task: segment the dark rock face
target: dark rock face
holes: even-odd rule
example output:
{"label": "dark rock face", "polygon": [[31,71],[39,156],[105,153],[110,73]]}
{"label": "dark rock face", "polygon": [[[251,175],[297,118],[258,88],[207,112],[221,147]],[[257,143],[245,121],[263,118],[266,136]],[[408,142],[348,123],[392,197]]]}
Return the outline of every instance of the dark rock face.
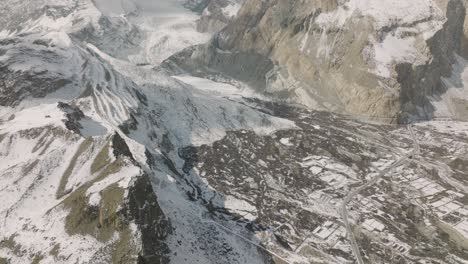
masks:
{"label": "dark rock face", "polygon": [[[78,49],[57,46],[51,38],[36,34],[23,34],[15,37],[0,39],[0,54],[4,55],[0,60],[0,106],[6,106],[15,107],[23,100],[27,98],[43,98],[63,88],[71,88],[79,91],[81,89],[76,86],[72,88],[72,84],[78,82],[72,71],[77,68],[77,65],[71,65],[70,59],[74,59],[74,62],[79,62],[83,55]],[[67,97],[64,92],[62,96]]]}
{"label": "dark rock face", "polygon": [[129,190],[128,207],[131,220],[135,221],[141,233],[142,250],[139,254],[137,264],[162,264],[169,263],[168,255],[170,251],[164,240],[171,231],[171,225],[159,206],[156,195],[146,174],[137,179]]}
{"label": "dark rock face", "polygon": [[25,72],[19,71],[11,71],[6,64],[2,64],[0,61],[0,106],[8,106],[12,107],[16,105],[25,98],[29,97],[38,98],[42,98],[49,94],[62,88],[71,83],[70,79],[64,78],[60,78],[60,76],[48,76],[47,71],[38,73]]}
{"label": "dark rock face", "polygon": [[129,120],[126,121],[120,125],[119,126],[119,127],[122,131],[123,132],[128,135],[132,130],[136,130],[138,125],[138,122],[134,115],[131,115]]}
{"label": "dark rock face", "polygon": [[191,172],[189,171],[194,168],[195,164],[199,162],[198,152],[197,148],[196,148],[192,146],[188,146],[183,148],[179,149],[179,157],[183,159],[185,162],[183,168],[183,172],[187,173]]}
{"label": "dark rock face", "polygon": [[[137,264],[162,264],[169,263],[168,255],[170,251],[168,247],[165,243],[165,240],[172,228],[169,219],[166,218],[158,203],[157,197],[152,186],[148,175],[145,173],[135,179],[128,191],[127,203],[128,213],[128,221],[133,221],[138,227],[141,237],[141,252],[138,253]],[[138,166],[138,164],[124,139],[116,132],[112,138],[112,143],[113,153],[116,158],[122,157],[131,161],[134,165]]]}
{"label": "dark rock face", "polygon": [[85,117],[84,113],[80,110],[78,106],[74,106],[66,103],[60,102],[58,104],[58,108],[62,110],[66,115],[66,119],[63,120],[65,124],[66,128],[78,134],[80,134],[80,129],[82,129],[82,125],[78,122]]}
{"label": "dark rock face", "polygon": [[466,14],[466,10],[462,1],[456,0],[449,0],[447,7],[447,20],[442,29],[427,41],[431,54],[433,54],[431,61],[424,65],[416,66],[407,63],[397,65],[396,70],[398,74],[397,81],[401,85],[400,96],[401,113],[399,118],[403,122],[409,118],[409,115],[415,115],[425,119],[431,119],[434,108],[430,101],[430,97],[439,96],[446,92],[446,88],[442,81],[442,77],[449,78],[452,73],[452,66],[455,62],[455,53],[460,54],[464,35],[463,31]]}
{"label": "dark rock face", "polygon": [[131,161],[136,162],[127,144],[123,138],[118,134],[120,133],[115,133],[113,137],[112,138],[112,143],[113,153],[115,157],[123,156],[128,157]]}

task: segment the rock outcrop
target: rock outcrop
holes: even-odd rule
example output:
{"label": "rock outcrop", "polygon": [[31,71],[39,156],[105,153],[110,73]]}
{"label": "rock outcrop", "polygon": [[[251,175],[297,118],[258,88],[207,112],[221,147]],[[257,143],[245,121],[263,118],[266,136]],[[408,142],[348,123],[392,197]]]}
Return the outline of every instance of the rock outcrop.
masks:
{"label": "rock outcrop", "polygon": [[207,4],[203,11],[201,16],[197,24],[197,29],[201,32],[209,32],[214,33],[220,31],[236,17],[244,1],[245,0],[210,0]]}
{"label": "rock outcrop", "polygon": [[186,50],[167,60],[162,67],[177,72],[189,72],[207,76],[222,74],[247,83],[263,93],[282,99],[302,104],[310,108],[323,109],[391,121],[413,118],[431,118],[434,111],[431,101],[433,97],[444,92],[444,86],[440,78],[450,76],[455,53],[463,53],[465,14],[464,2],[460,0],[441,1],[421,0],[411,2],[399,1],[335,1],[308,0],[302,1],[269,1],[249,0],[244,4],[237,17],[212,39],[211,43]]}
{"label": "rock outcrop", "polygon": [[[10,17],[6,20],[0,19],[0,25],[5,26],[0,35],[0,194],[3,199],[0,205],[0,263],[104,263],[125,264],[182,263],[254,263],[264,254],[248,244],[232,239],[236,235],[223,233],[205,219],[200,218],[207,209],[202,205],[197,205],[186,195],[190,182],[173,181],[180,161],[176,154],[179,147],[222,138],[227,129],[249,128],[266,133],[275,129],[295,127],[293,122],[270,116],[239,103],[215,96],[210,96],[166,75],[155,75],[151,68],[124,60],[129,46],[120,44],[139,40],[138,36],[124,33],[135,27],[118,23],[99,30],[102,21],[109,21],[92,6],[73,6],[71,2],[61,2],[64,6],[40,6],[48,1],[38,1],[37,5],[31,4],[24,16]],[[122,35],[108,36],[114,32],[101,32],[114,26],[122,27]],[[13,13],[19,14],[23,5],[12,0]],[[195,28],[195,17],[188,26],[183,13],[181,26]],[[223,252],[224,262],[219,262],[218,252]],[[76,3],[92,3],[86,0],[77,0]],[[169,163],[171,172],[163,173]],[[199,248],[200,240],[204,243],[203,249]],[[50,14],[51,9],[59,12]]]}

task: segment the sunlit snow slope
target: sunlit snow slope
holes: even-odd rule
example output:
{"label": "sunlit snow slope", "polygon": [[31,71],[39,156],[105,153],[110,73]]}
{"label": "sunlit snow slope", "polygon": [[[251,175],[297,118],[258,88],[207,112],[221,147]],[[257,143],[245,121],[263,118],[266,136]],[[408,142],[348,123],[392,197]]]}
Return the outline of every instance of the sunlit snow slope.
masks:
{"label": "sunlit snow slope", "polygon": [[293,122],[259,112],[243,104],[239,96],[235,101],[207,92],[150,68],[173,53],[191,45],[206,41],[210,35],[195,32],[196,15],[177,2],[157,1],[120,2],[121,6],[102,1],[38,1],[29,5],[11,0],[7,11],[1,12],[8,17],[0,21],[3,28],[0,41],[0,194],[0,263],[143,263],[183,263],[190,256],[190,263],[217,263],[216,254],[199,253],[192,256],[195,241],[209,237],[232,246],[234,250],[225,257],[231,263],[254,263],[263,258],[256,249],[232,238],[232,234],[212,233],[213,224],[202,219],[194,220],[193,215],[207,213],[205,206],[191,202],[186,195],[188,183],[173,181],[174,171],[181,171],[184,163],[177,153],[181,146],[204,144],[222,138],[228,130],[248,129],[266,135],[278,129],[295,127]]}

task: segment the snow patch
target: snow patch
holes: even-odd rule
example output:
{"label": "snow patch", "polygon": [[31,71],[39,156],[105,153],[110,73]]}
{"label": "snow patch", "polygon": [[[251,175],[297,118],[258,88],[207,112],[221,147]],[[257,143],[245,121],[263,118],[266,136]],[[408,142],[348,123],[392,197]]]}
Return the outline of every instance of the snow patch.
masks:
{"label": "snow patch", "polygon": [[90,194],[90,195],[88,199],[88,204],[92,206],[99,206],[100,204],[101,199],[101,195],[97,192]]}
{"label": "snow patch", "polygon": [[391,64],[395,61],[401,61],[412,62],[416,57],[417,51],[414,45],[416,40],[412,37],[408,38],[401,38],[394,35],[387,35],[383,42],[379,43],[375,43],[374,47],[375,53],[376,66],[375,73],[380,76],[389,78],[391,75]]}
{"label": "snow patch", "polygon": [[[374,56],[376,65],[373,72],[377,75],[386,78],[391,77],[392,69],[392,65],[396,62],[407,62],[415,64],[419,64],[423,63],[426,56],[423,52],[418,51],[416,38],[407,35],[415,35],[422,36],[422,41],[427,40],[443,27],[446,20],[445,15],[435,2],[431,0],[416,0],[412,1],[402,0],[387,0],[383,1],[367,0],[350,0],[341,4],[336,11],[321,14],[316,18],[316,23],[323,28],[325,33],[327,28],[334,27],[339,28],[346,27],[346,23],[357,13],[370,17],[376,31],[380,32],[385,28],[397,28],[390,32],[384,32],[382,40],[376,40],[370,36],[370,41],[372,44],[370,52]],[[328,54],[327,45],[321,45],[317,55]]]}
{"label": "snow patch", "polygon": [[293,146],[295,145],[290,142],[290,138],[281,138],[280,140],[281,144],[282,144],[286,146]]}
{"label": "snow patch", "polygon": [[246,219],[253,221],[256,219],[256,215],[255,217],[257,211],[256,207],[252,205],[244,200],[238,199],[232,196],[229,196],[225,197],[224,205],[227,210],[231,212],[236,213],[243,216]]}
{"label": "snow patch", "polygon": [[61,127],[65,128],[62,120],[65,116],[64,112],[61,111],[57,106],[57,104],[44,104],[29,108],[16,112],[13,116],[4,118],[12,119],[4,124],[0,123],[0,131],[3,133],[15,133],[15,132],[29,129],[39,127],[53,126],[54,127]]}
{"label": "snow patch", "polygon": [[229,3],[226,7],[222,8],[222,12],[226,17],[231,18],[236,17],[242,5],[238,3]]}

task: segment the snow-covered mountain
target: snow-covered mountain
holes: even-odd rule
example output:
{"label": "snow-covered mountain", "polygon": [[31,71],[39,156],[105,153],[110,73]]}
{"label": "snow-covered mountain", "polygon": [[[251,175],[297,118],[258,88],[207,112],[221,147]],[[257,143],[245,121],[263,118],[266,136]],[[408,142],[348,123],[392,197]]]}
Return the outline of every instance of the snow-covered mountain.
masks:
{"label": "snow-covered mountain", "polygon": [[205,66],[204,75],[213,75],[213,71],[247,82],[261,92],[315,109],[323,109],[361,116],[405,119],[410,116],[418,118],[429,118],[435,115],[435,102],[447,89],[441,79],[450,77],[456,54],[463,56],[466,39],[464,28],[466,11],[462,0],[439,1],[413,1],[396,0],[388,1],[341,0],[327,1],[270,1],[250,0],[245,3],[236,19],[214,37],[210,43],[180,53],[167,61],[165,67],[175,72],[201,72],[200,65]]}
{"label": "snow-covered mountain", "polygon": [[[147,261],[143,263],[167,263],[169,248],[164,238],[181,230],[173,231],[169,220],[161,210],[150,182],[155,172],[152,168],[177,159],[177,147],[212,141],[222,137],[226,129],[253,129],[260,133],[295,126],[292,122],[268,116],[243,105],[193,88],[171,77],[156,73],[149,68],[135,65],[136,56],[144,57],[144,52],[157,51],[161,43],[153,38],[161,32],[169,33],[167,24],[183,29],[192,27],[192,34],[171,35],[174,45],[163,52],[191,45],[195,30],[195,20],[186,20],[184,7],[174,7],[174,19],[166,13],[160,14],[146,9],[151,15],[143,15],[132,8],[132,19],[143,24],[134,24],[125,16],[128,9],[106,9],[105,3],[99,3],[96,9],[92,2],[76,1],[58,6],[49,6],[45,3],[25,6],[32,15],[19,24],[22,28],[11,29],[6,25],[1,42],[1,136],[2,228],[2,258],[17,263],[40,262],[49,263],[126,263]],[[144,31],[148,21],[165,21],[154,32]],[[50,11],[74,7],[55,16]],[[159,180],[170,182],[171,176],[162,174]],[[173,196],[184,196],[183,192],[174,190]],[[114,31],[126,36],[115,36]]]}
{"label": "snow-covered mountain", "polygon": [[[351,263],[358,258],[352,238],[356,239],[364,259],[370,263],[430,263],[463,263],[467,261],[464,223],[468,220],[466,178],[468,139],[466,123],[453,121],[446,125],[436,122],[422,123],[410,130],[398,125],[367,123],[348,116],[320,111],[316,108],[367,115],[407,116],[451,116],[466,119],[465,61],[465,4],[457,0],[379,1],[135,0],[8,0],[0,9],[0,233],[0,264],[21,263],[176,263]],[[395,164],[394,173],[351,200],[350,193],[396,161],[405,156],[410,165]],[[343,208],[348,208],[349,219],[343,219]]]}

